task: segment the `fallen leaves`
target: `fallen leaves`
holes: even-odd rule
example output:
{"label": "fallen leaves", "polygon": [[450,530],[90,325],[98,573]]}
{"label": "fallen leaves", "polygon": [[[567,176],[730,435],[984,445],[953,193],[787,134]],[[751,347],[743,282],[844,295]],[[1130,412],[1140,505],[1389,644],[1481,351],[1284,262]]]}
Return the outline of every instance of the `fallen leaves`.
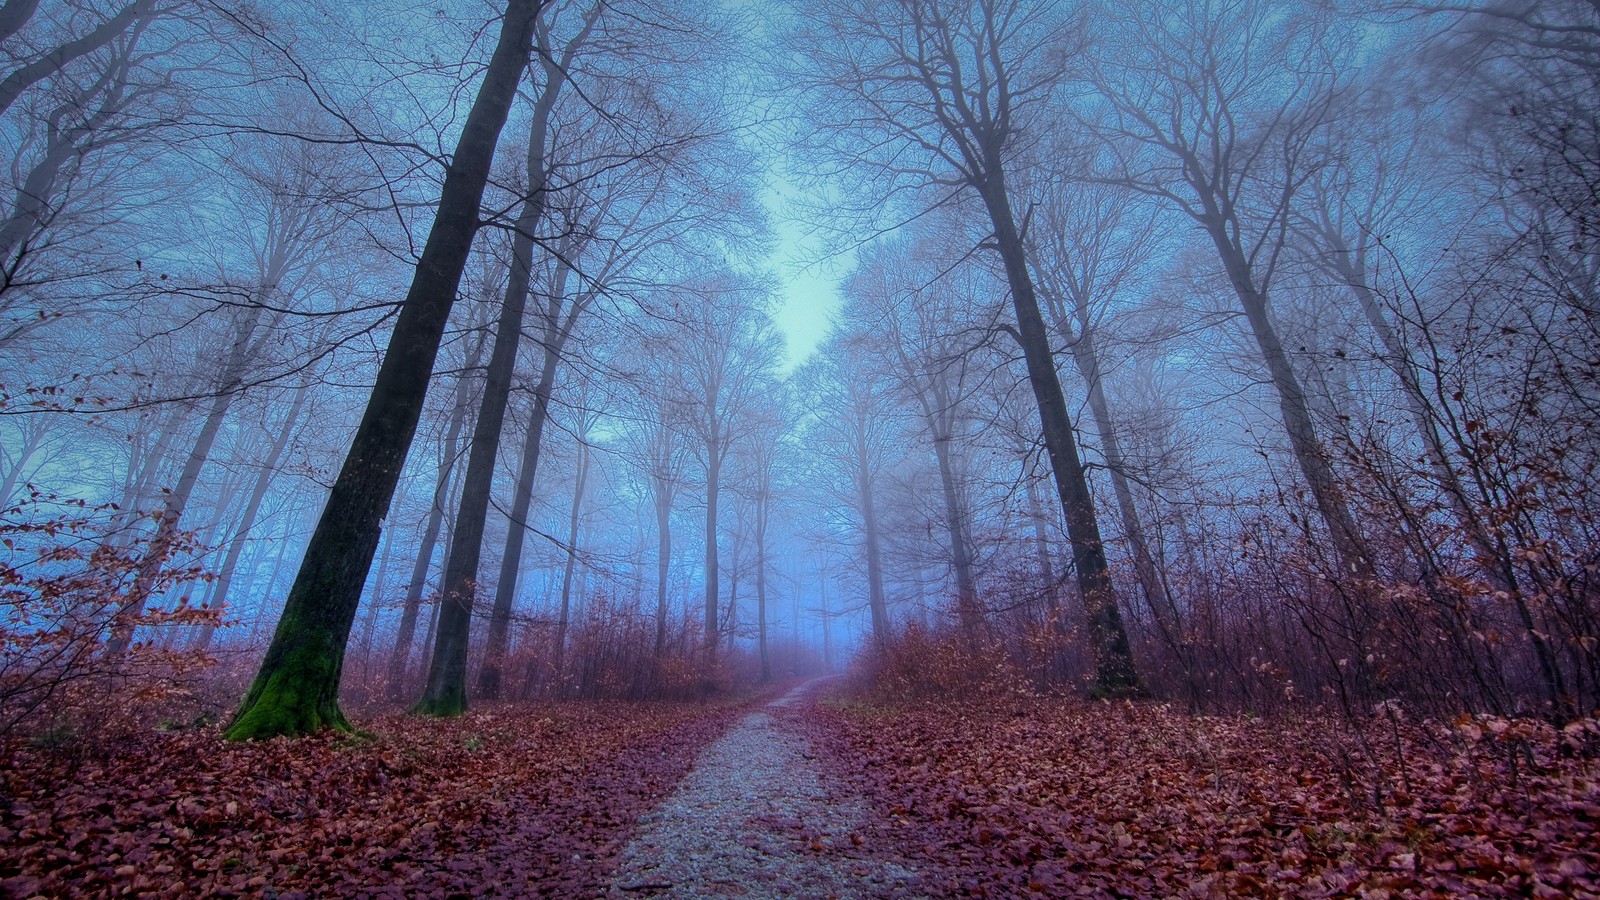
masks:
{"label": "fallen leaves", "polygon": [[1463,728],[1380,724],[1364,735],[1317,719],[1294,722],[1189,716],[1157,704],[1102,704],[1020,699],[1002,704],[929,702],[891,708],[848,704],[823,707],[812,714],[813,738],[833,752],[835,773],[872,801],[880,815],[868,839],[880,854],[911,859],[935,894],[981,896],[1090,894],[1110,896],[1450,896],[1463,895],[1600,896],[1600,789],[1594,754],[1574,752],[1574,736],[1588,735],[1588,725],[1562,732],[1532,721],[1482,720]]}
{"label": "fallen leaves", "polygon": [[347,895],[377,896],[594,895],[638,817],[674,787],[701,748],[728,724],[731,709],[683,704],[578,703],[493,709],[450,721],[390,717],[372,724],[376,737],[327,734],[296,741],[223,743],[216,728],[148,734],[77,748],[43,748],[16,741],[3,748],[0,771],[0,895],[17,896],[276,894],[281,897]]}

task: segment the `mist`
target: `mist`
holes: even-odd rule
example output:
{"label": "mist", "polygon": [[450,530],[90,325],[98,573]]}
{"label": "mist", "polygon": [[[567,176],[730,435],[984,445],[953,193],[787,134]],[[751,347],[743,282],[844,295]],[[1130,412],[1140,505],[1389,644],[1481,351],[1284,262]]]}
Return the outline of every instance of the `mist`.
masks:
{"label": "mist", "polygon": [[1589,3],[1093,2],[518,0],[410,5],[212,0],[10,0],[0,13],[0,526],[0,735],[104,718],[88,697],[200,721],[229,741],[356,731],[385,715],[405,726],[584,704],[733,704],[821,677],[893,703],[1003,695],[1152,704],[1206,716],[1318,714],[1353,723],[1402,705],[1417,722],[1493,715],[1565,726],[1600,707],[1599,448],[1600,208],[1600,27]]}

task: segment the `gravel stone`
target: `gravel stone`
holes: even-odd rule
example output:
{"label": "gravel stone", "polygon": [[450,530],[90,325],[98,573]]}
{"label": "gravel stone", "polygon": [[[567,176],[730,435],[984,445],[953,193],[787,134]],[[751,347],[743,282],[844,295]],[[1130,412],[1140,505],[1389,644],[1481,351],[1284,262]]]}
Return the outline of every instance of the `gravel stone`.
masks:
{"label": "gravel stone", "polygon": [[[825,782],[809,739],[777,715],[764,709],[748,715],[702,753],[691,771],[661,806],[641,817],[635,838],[623,850],[607,896],[614,897],[878,898],[923,896],[915,873],[901,864],[874,858],[858,845],[869,808],[860,800]],[[821,680],[804,683],[768,706],[779,710],[802,702]]]}

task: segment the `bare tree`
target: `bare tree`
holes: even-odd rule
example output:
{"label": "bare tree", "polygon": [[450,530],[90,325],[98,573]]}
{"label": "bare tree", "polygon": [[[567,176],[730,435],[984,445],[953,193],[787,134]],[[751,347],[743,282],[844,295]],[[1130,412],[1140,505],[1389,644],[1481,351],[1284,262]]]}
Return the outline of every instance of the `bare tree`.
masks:
{"label": "bare tree", "polygon": [[1090,491],[1057,372],[1006,173],[1060,82],[1066,27],[1054,4],[1036,5],[1007,0],[886,0],[848,8],[835,4],[814,15],[813,55],[829,93],[850,103],[850,113],[830,117],[839,138],[883,151],[862,161],[894,175],[908,175],[925,187],[942,187],[948,197],[965,194],[981,202],[992,230],[992,249],[999,255],[1010,291],[1016,321],[1012,331],[1022,349],[1073,550],[1075,572],[1089,618],[1098,689],[1110,693],[1137,690],[1137,676],[1108,568]]}
{"label": "bare tree", "polygon": [[1102,330],[1113,303],[1133,286],[1162,236],[1155,215],[1122,192],[1106,185],[1077,180],[1069,174],[1051,180],[1043,189],[1032,235],[1035,265],[1048,313],[1086,387],[1087,404],[1094,421],[1137,584],[1169,647],[1181,648],[1183,641],[1176,603],[1165,588],[1135,503],[1133,473],[1106,390],[1107,355],[1102,348]]}
{"label": "bare tree", "polygon": [[958,273],[941,274],[926,256],[940,255],[929,247],[905,246],[866,256],[846,290],[859,305],[854,341],[879,343],[884,365],[898,382],[902,393],[914,406],[935,459],[940,483],[949,565],[955,577],[957,618],[968,641],[976,641],[983,633],[984,611],[975,576],[975,553],[970,506],[960,444],[966,439],[966,400],[980,378],[979,348],[993,331],[993,305],[967,293],[975,287],[973,278],[961,279]]}
{"label": "bare tree", "polygon": [[675,352],[673,382],[682,399],[678,414],[696,440],[691,449],[705,478],[704,643],[709,660],[716,657],[722,632],[719,626],[719,504],[724,466],[735,446],[746,434],[748,414],[760,395],[763,377],[779,356],[776,339],[756,307],[758,287],[732,275],[696,280],[685,287],[686,298],[679,310],[682,328],[695,335]]}
{"label": "bare tree", "polygon": [[1259,0],[1186,0],[1174,10],[1128,9],[1104,17],[1107,39],[1091,64],[1091,80],[1104,104],[1089,108],[1085,125],[1107,139],[1109,149],[1118,155],[1115,183],[1166,201],[1202,227],[1241,307],[1268,374],[1294,458],[1326,526],[1343,573],[1374,578],[1373,566],[1317,429],[1310,400],[1274,322],[1270,296],[1290,224],[1292,200],[1312,173],[1313,143],[1341,86],[1327,19],[1302,11],[1284,17]]}
{"label": "bare tree", "polygon": [[499,37],[446,175],[432,228],[395,325],[365,413],[304,557],[263,664],[226,734],[232,740],[302,733],[328,727],[349,730],[337,697],[345,646],[391,498],[415,430],[445,326],[480,219],[480,206],[495,149],[531,50],[534,24],[542,5],[536,0],[508,0]]}
{"label": "bare tree", "polygon": [[478,569],[503,421],[507,408],[533,268],[536,233],[544,217],[548,196],[550,120],[573,58],[587,40],[604,6],[597,2],[586,11],[576,31],[557,56],[552,52],[550,30],[538,16],[533,37],[544,76],[530,123],[526,164],[528,181],[513,229],[512,263],[487,372],[482,403],[475,422],[458,512],[443,575],[440,619],[432,663],[423,697],[413,706],[413,712],[438,716],[460,716],[466,709],[466,674],[471,615],[477,591]]}
{"label": "bare tree", "polygon": [[891,436],[892,385],[853,358],[857,352],[839,336],[823,345],[820,356],[801,369],[796,378],[817,417],[808,429],[805,441],[809,450],[824,461],[840,485],[837,496],[859,516],[859,529],[866,579],[873,640],[879,650],[886,648],[892,636],[885,584],[879,492],[888,462]]}

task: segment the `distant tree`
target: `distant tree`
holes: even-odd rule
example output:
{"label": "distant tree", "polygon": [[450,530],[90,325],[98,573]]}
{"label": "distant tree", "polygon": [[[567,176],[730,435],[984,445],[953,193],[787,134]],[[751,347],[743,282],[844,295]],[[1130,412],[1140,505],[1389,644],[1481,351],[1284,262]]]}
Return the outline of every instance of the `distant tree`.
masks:
{"label": "distant tree", "polygon": [[[309,275],[322,266],[340,229],[349,221],[344,211],[327,197],[339,188],[339,161],[309,145],[262,138],[255,146],[238,147],[228,161],[234,176],[223,195],[232,217],[241,224],[243,271],[234,276],[235,264],[220,261],[225,282],[199,292],[208,308],[204,311],[221,326],[222,349],[214,369],[181,404],[199,414],[199,425],[174,485],[166,492],[141,573],[118,615],[132,620],[141,616],[152,592],[147,586],[167,563],[168,545],[176,534],[235,400],[260,379],[272,349],[284,340],[277,327],[303,300],[301,288]],[[133,636],[131,628],[114,626],[105,652],[113,657],[124,652]]]}
{"label": "distant tree", "polygon": [[704,643],[708,658],[716,657],[722,633],[719,624],[719,511],[724,467],[735,446],[748,434],[750,414],[759,398],[765,375],[778,359],[780,350],[763,314],[756,309],[758,287],[732,275],[694,280],[683,288],[684,299],[678,307],[679,326],[688,336],[673,353],[672,385],[680,398],[678,414],[695,440],[691,446],[705,479]]}
{"label": "distant tree", "polygon": [[907,245],[867,256],[845,290],[857,306],[853,311],[857,334],[851,341],[871,342],[883,358],[878,364],[898,382],[900,393],[915,410],[937,466],[949,563],[956,580],[956,616],[968,640],[975,641],[984,633],[984,611],[976,580],[972,518],[962,457],[967,399],[979,377],[973,370],[981,367],[978,350],[993,331],[994,306],[961,291],[973,283],[952,273],[941,273],[942,263],[929,264],[928,256],[942,256],[930,248]]}
{"label": "distant tree", "polygon": [[[880,523],[881,492],[891,456],[890,445],[893,435],[891,384],[857,357],[860,351],[841,336],[834,336],[819,349],[819,356],[806,364],[795,376],[807,406],[815,413],[806,430],[805,444],[822,463],[817,468],[825,480],[838,482],[837,495],[858,518],[873,640],[879,650],[887,647],[892,635],[884,573],[883,530]],[[833,536],[826,534],[819,539],[825,541]]]}

